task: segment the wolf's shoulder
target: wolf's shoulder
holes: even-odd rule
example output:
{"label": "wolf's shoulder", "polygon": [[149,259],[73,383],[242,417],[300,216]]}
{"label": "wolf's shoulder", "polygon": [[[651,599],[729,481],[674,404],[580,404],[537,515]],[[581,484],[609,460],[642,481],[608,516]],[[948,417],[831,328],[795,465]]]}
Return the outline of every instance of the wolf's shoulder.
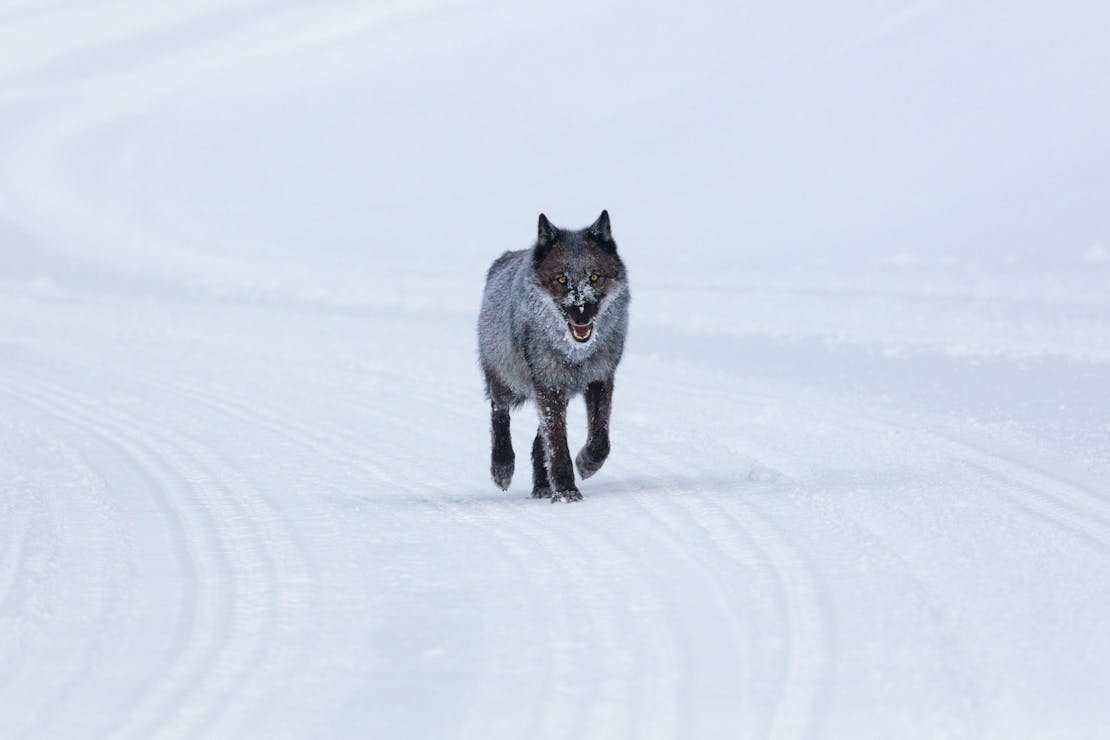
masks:
{"label": "wolf's shoulder", "polygon": [[487,281],[491,279],[496,275],[508,269],[513,265],[518,263],[522,255],[525,255],[529,250],[511,250],[505,252],[492,263],[487,273]]}

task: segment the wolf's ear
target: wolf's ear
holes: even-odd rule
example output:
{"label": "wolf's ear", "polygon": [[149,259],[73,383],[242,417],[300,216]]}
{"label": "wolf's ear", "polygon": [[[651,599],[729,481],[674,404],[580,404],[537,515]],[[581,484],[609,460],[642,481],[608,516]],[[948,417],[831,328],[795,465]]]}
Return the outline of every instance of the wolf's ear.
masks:
{"label": "wolf's ear", "polygon": [[609,216],[607,210],[603,210],[599,217],[588,229],[589,234],[604,245],[608,246],[611,245],[615,248],[613,244]]}
{"label": "wolf's ear", "polygon": [[545,257],[559,237],[559,229],[552,225],[545,215],[541,213],[538,220],[538,226],[537,241],[534,253],[534,258],[537,263]]}

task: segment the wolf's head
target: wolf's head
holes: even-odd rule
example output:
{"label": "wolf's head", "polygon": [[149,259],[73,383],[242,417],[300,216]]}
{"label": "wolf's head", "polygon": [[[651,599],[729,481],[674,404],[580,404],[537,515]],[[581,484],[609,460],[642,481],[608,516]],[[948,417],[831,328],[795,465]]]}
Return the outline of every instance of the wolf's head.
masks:
{"label": "wolf's head", "polygon": [[625,268],[617,253],[617,247],[612,237],[608,213],[604,210],[596,221],[587,228],[577,231],[560,229],[552,225],[545,215],[539,215],[537,243],[533,249],[533,267],[539,284],[549,296],[566,321],[569,335],[577,343],[588,343],[595,335],[595,322],[604,320],[604,310],[609,298],[620,295],[625,289]]}

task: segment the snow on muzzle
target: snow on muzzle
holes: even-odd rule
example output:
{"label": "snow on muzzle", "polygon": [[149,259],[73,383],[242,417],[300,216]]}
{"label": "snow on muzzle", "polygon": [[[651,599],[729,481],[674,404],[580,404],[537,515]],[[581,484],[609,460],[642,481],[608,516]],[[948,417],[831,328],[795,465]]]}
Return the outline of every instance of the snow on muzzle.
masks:
{"label": "snow on muzzle", "polygon": [[571,333],[575,340],[579,342],[586,342],[591,338],[593,330],[593,323],[599,307],[597,302],[587,300],[576,294],[576,299],[565,306],[565,314]]}

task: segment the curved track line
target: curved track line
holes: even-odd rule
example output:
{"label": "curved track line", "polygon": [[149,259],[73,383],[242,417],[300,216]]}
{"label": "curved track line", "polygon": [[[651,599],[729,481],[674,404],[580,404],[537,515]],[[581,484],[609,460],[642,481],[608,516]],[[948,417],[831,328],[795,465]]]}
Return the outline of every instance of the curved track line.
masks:
{"label": "curved track line", "polygon": [[[505,510],[501,503],[492,508],[478,502],[464,507],[448,506],[441,500],[426,493],[425,486],[429,484],[449,495],[454,489],[455,480],[447,477],[422,480],[424,485],[412,491],[419,499],[448,517],[473,524],[492,542],[498,542],[507,549],[507,559],[522,573],[521,563],[538,561],[549,564],[547,577],[554,578],[556,583],[579,569],[596,567],[597,559],[604,563],[620,559],[615,551],[605,555],[605,548],[609,538],[591,531],[588,538],[577,532],[555,537],[543,526],[528,526],[526,520],[517,517],[509,521],[500,516],[490,519],[491,515]],[[349,460],[365,460],[369,451],[365,441],[345,430],[337,431],[324,424],[309,431],[311,435],[319,438],[332,455],[341,450]],[[571,700],[541,686],[537,696],[540,701],[533,714],[537,719],[534,736],[559,736],[568,726],[564,720],[550,714],[552,704],[560,706]],[[548,644],[560,638],[557,622],[567,620],[566,607],[545,597],[544,602],[529,610],[546,618],[545,639]],[[483,703],[504,692],[494,679],[480,682],[477,695],[471,706],[470,717],[486,719],[497,714],[499,700],[483,709]],[[596,733],[598,725],[590,722],[589,698],[598,692],[587,687],[575,686],[580,698],[573,701],[574,725],[580,729],[590,727]],[[595,641],[598,646],[619,645],[624,627],[614,620],[605,625],[595,625],[602,632]],[[375,468],[373,474],[395,480],[402,477],[400,471]],[[587,560],[576,565],[566,559],[568,553],[590,553]],[[579,660],[574,665],[578,673],[586,676],[600,674],[599,669],[584,670]],[[473,724],[470,730],[464,730],[463,736],[480,736],[483,728]],[[266,404],[251,402],[250,413],[257,416]],[[368,418],[383,417],[380,409],[367,409]],[[567,670],[557,663],[548,670],[560,674],[566,674]],[[391,425],[407,423],[404,419],[392,416],[387,420]],[[422,399],[425,404],[440,406],[439,399]],[[592,599],[605,598],[606,594],[594,593]],[[551,512],[540,507],[541,514],[549,516]],[[529,589],[533,599],[537,598],[536,589]],[[379,453],[393,451],[377,449]],[[537,553],[537,543],[543,544]]]}
{"label": "curved track line", "polygon": [[215,528],[235,560],[225,574],[234,577],[233,616],[225,615],[220,647],[209,663],[186,681],[197,698],[181,698],[160,713],[164,716],[194,717],[190,733],[207,733],[233,703],[238,714],[246,713],[250,702],[243,696],[268,653],[272,651],[279,611],[287,617],[300,599],[285,594],[290,581],[279,578],[275,560],[280,556],[284,576],[293,576],[293,582],[304,582],[301,551],[286,545],[288,526],[279,521],[245,478],[203,446],[189,439],[175,440],[161,431],[168,427],[136,422],[134,417],[108,410],[103,417],[115,419],[120,428],[144,432],[155,454],[181,473],[200,497],[201,504],[211,510]]}
{"label": "curved track line", "polygon": [[[252,549],[265,552],[251,531],[252,523],[230,496],[220,497],[207,481],[212,476],[159,437],[154,430],[135,423],[126,416],[107,408],[100,408],[94,418],[96,425],[117,435],[152,458],[160,461],[185,483],[185,489],[199,495],[199,504],[210,512],[206,515],[209,539],[225,543],[240,539],[236,547],[229,548],[219,545],[226,553],[218,559],[219,565],[209,576],[213,585],[223,594],[224,608],[212,613],[206,631],[214,635],[203,655],[183,680],[182,687],[160,700],[165,703],[162,709],[153,713],[144,729],[136,730],[141,735],[167,731],[166,720],[171,717],[192,718],[196,713],[183,710],[185,686],[196,692],[221,664],[221,654],[226,653],[237,632],[251,632],[251,623],[244,624],[242,614],[273,614],[257,601],[265,596],[255,596],[252,584],[236,575],[259,570],[266,572],[265,557],[243,561]],[[75,417],[91,418],[81,408],[79,400],[62,391],[39,384],[40,392],[54,399],[58,405],[64,405],[58,398],[68,398],[68,413]],[[228,689],[216,690],[219,703],[209,709],[218,712],[226,703]],[[274,591],[272,563],[267,574],[269,585],[262,585],[262,591]],[[223,668],[236,680],[247,668]],[[139,442],[135,434],[142,429],[151,442]],[[201,728],[213,715],[211,711],[198,720]],[[238,557],[239,563],[233,567],[231,557]],[[33,385],[24,379],[22,385],[26,388]],[[227,576],[231,576],[235,582],[226,583]],[[133,717],[143,714],[138,710]]]}
{"label": "curved track line", "polygon": [[84,470],[80,498],[47,496],[48,506],[59,511],[53,518],[59,525],[52,533],[66,543],[59,554],[78,563],[80,581],[64,586],[67,599],[84,590],[87,598],[81,598],[82,611],[72,616],[88,636],[88,647],[83,652],[80,662],[67,672],[66,679],[34,715],[31,733],[49,734],[60,718],[65,718],[64,706],[80,694],[83,679],[95,672],[104,656],[114,649],[113,639],[118,639],[122,633],[109,628],[126,613],[125,579],[133,576],[134,567],[125,560],[133,556],[132,539],[122,525],[120,514],[104,480],[92,474],[93,466],[75,446],[60,440],[56,443],[62,469]]}
{"label": "curved track line", "polygon": [[[182,597],[179,616],[174,631],[175,637],[169,642],[173,647],[159,663],[158,672],[167,672],[181,660],[189,645],[197,640],[197,613],[205,608],[200,603],[197,563],[206,563],[208,559],[198,556],[198,545],[194,523],[181,515],[166,492],[174,487],[167,486],[164,472],[143,453],[112,433],[104,430],[84,414],[57,402],[55,398],[27,391],[28,384],[21,379],[13,384],[10,379],[4,383],[8,393],[54,417],[66,425],[84,430],[120,453],[125,464],[147,483],[148,490],[157,509],[161,514],[173,541],[172,550],[181,578]],[[149,688],[144,685],[138,691],[141,696]]]}
{"label": "curved track line", "polygon": [[[1110,552],[1110,502],[1075,485],[1026,465],[936,432],[909,426],[882,418],[854,415],[843,416],[868,429],[896,430],[913,438],[922,440],[929,448],[943,452],[960,464],[975,469],[999,482],[998,492],[1022,509],[1047,522],[1071,532],[1093,547],[1103,552]],[[1020,495],[1017,490],[1025,491],[1026,495]]]}
{"label": "curved track line", "polygon": [[0,614],[6,612],[6,601],[10,598],[12,589],[18,575],[23,570],[23,562],[26,556],[26,544],[31,526],[32,514],[28,511],[23,511],[13,518],[9,516],[5,524],[5,531],[7,538],[0,561]]}
{"label": "curved track line", "polygon": [[[196,573],[194,606],[187,608],[190,618],[189,634],[180,653],[166,673],[173,674],[185,672],[189,678],[196,669],[182,668],[183,664],[210,663],[226,639],[226,633],[220,626],[230,612],[231,594],[219,575],[229,570],[226,554],[222,552],[210,513],[198,513],[178,504],[172,508],[187,533],[189,557]],[[88,431],[110,442],[151,473],[152,489],[164,491],[163,497],[168,501],[174,500],[173,490],[183,502],[189,500],[193,492],[188,480],[177,468],[167,464],[131,431],[106,421],[103,415],[86,410],[79,402],[65,402],[58,400],[69,395],[21,377],[20,382],[24,396],[47,408],[55,408],[72,423],[80,424]],[[113,732],[149,736],[165,728],[158,725],[165,721],[166,711],[150,711],[150,703],[161,704],[165,699],[149,697],[167,693],[162,687],[166,682],[164,677],[142,688],[135,698],[124,725]],[[201,556],[201,552],[216,553]],[[39,390],[27,392],[33,387]]]}
{"label": "curved track line", "polygon": [[[287,414],[281,414],[262,400],[253,400],[248,404],[226,398],[220,398],[191,389],[182,391],[194,399],[245,421],[263,427],[295,444],[308,447],[313,453],[365,471],[378,480],[403,480],[405,476],[393,466],[384,466],[371,462],[382,450],[367,447],[366,441],[349,432],[338,433],[329,430],[329,425],[301,426]],[[483,534],[487,546],[502,554],[494,562],[493,569],[504,568],[505,563],[511,564],[515,582],[529,584],[521,564],[529,560],[521,554],[527,550],[521,537],[509,527],[496,529],[484,517],[467,510],[447,506],[441,501],[427,494],[422,487],[404,483],[403,488],[417,501]],[[539,604],[538,589],[528,588],[524,612],[512,616],[528,624],[538,623],[555,608],[555,603]],[[502,639],[511,625],[504,624],[499,627],[494,625],[486,628],[491,641]],[[481,683],[476,690],[480,692],[485,685],[491,697],[504,695],[504,687],[489,681]],[[548,630],[546,642],[554,638],[554,630]],[[481,736],[481,729],[475,729],[472,736]],[[450,481],[445,479],[439,483],[445,488]],[[422,522],[414,520],[413,527],[419,527]],[[549,552],[550,559],[554,561],[556,553]],[[484,714],[485,720],[498,714]],[[468,736],[464,729],[461,736]]]}
{"label": "curved track line", "polygon": [[[663,501],[683,511],[708,536],[707,541],[721,557],[707,559],[707,566],[719,572],[721,559],[739,566],[741,573],[754,562],[762,565],[773,586],[775,611],[786,628],[781,635],[781,668],[777,673],[777,697],[771,714],[760,723],[753,735],[762,737],[796,737],[806,734],[805,728],[816,721],[815,714],[818,698],[814,692],[821,691],[831,660],[825,651],[826,637],[833,630],[824,622],[815,630],[808,627],[813,615],[825,620],[829,613],[818,597],[818,590],[814,584],[820,580],[815,570],[750,505],[746,505],[748,516],[742,518],[718,501],[707,491],[684,491],[682,495],[661,497]],[[674,460],[674,449],[660,443],[639,446],[637,456],[658,468],[661,461]],[[692,469],[687,466],[663,462],[667,468],[687,480]],[[802,724],[782,719],[787,712],[802,717]],[[689,486],[685,484],[674,488],[674,494]]]}

